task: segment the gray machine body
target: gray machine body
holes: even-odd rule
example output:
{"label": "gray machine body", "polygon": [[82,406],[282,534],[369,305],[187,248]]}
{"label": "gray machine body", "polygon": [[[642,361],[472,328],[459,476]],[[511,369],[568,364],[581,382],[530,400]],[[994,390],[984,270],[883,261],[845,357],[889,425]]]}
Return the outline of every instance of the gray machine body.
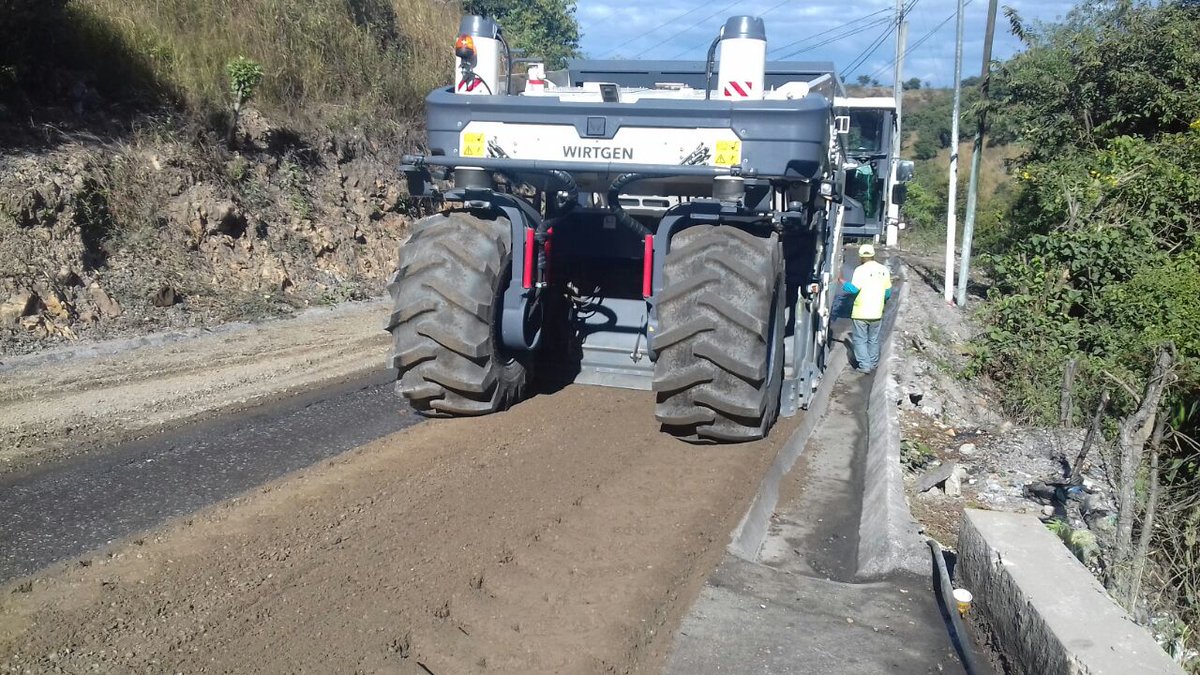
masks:
{"label": "gray machine body", "polygon": [[[740,227],[783,238],[789,286],[792,290],[781,412],[788,416],[806,405],[819,380],[829,336],[817,316],[828,317],[839,262],[842,188],[834,135],[834,98],[844,93],[831,64],[785,63],[767,65],[767,88],[798,82],[809,83],[805,94],[792,99],[739,101],[696,98],[643,98],[626,102],[576,101],[547,96],[492,95],[460,96],[447,87],[427,96],[428,154],[404,158],[413,196],[445,199],[508,217],[513,227],[513,275],[504,297],[501,334],[510,349],[538,349],[544,337],[538,327],[530,328],[543,290],[521,284],[527,254],[523,243],[531,230],[553,229],[550,276],[570,275],[577,294],[570,327],[581,346],[573,379],[577,382],[649,390],[656,358],[653,337],[657,330],[656,298],[663,288],[663,262],[669,253],[672,234],[682,228],[702,224]],[[579,139],[611,139],[623,129],[730,130],[741,143],[740,162],[732,166],[528,159],[514,159],[489,146],[486,156],[464,156],[464,131],[472,122],[535,127],[573,127]],[[703,90],[706,78],[704,62],[576,61],[569,66],[571,82],[605,82],[628,88],[660,88],[665,82]],[[580,206],[549,222],[519,196],[479,185],[438,191],[435,179],[451,179],[464,168],[478,169],[558,195],[553,172],[570,174],[578,188]],[[602,196],[618,177],[633,172],[642,176],[619,200],[653,235],[652,293],[643,295],[644,240],[635,230],[620,226]],[[714,178],[722,175],[745,180],[745,196],[731,201],[714,194]],[[833,190],[830,201],[817,196],[822,185]]]}
{"label": "gray machine body", "polygon": [[[497,122],[512,125],[574,125],[580,139],[611,139],[623,128],[664,129],[718,128],[731,129],[743,143],[741,173],[754,176],[811,180],[823,174],[828,162],[828,138],[833,112],[830,102],[832,97],[815,92],[800,100],[735,102],[720,100],[644,99],[631,103],[575,102],[543,97],[504,96],[458,96],[449,89],[439,89],[427,97],[428,142],[432,155],[459,156],[461,131],[471,122]],[[611,174],[628,172],[630,168],[614,162]],[[556,168],[571,171],[570,162],[556,162]],[[668,175],[670,167],[660,166],[656,170]],[[461,165],[470,166],[470,158],[463,158]]]}

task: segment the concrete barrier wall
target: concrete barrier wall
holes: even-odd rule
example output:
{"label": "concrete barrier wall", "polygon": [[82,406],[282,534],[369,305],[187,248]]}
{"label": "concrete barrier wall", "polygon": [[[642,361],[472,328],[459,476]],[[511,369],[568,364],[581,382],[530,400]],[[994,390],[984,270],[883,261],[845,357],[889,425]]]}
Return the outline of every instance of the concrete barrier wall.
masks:
{"label": "concrete barrier wall", "polygon": [[907,283],[903,279],[903,269],[893,265],[893,275],[899,279],[881,326],[881,355],[868,398],[868,448],[864,463],[864,493],[860,520],[857,562],[857,576],[862,579],[876,578],[901,571],[922,574],[930,573],[930,563],[923,547],[919,527],[912,515],[907,502],[900,457],[899,387],[893,374],[893,364],[898,362],[896,326],[902,312]]}
{"label": "concrete barrier wall", "polygon": [[1147,631],[1138,625],[1111,599],[1095,578],[1035,516],[967,509],[960,530],[957,572],[962,584],[974,595],[972,610],[984,618],[1004,652],[1015,675],[1183,675],[1183,671],[1160,648]]}

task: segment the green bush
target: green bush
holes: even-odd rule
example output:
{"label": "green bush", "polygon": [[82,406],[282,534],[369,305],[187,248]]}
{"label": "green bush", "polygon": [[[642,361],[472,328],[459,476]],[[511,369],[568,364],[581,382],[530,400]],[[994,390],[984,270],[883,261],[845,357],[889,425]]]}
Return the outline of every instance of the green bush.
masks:
{"label": "green bush", "polygon": [[977,366],[1006,384],[1010,408],[1044,420],[1056,417],[1057,379],[1066,358],[1082,357],[1094,389],[1122,380],[1137,390],[1155,348],[1170,341],[1177,348],[1181,366],[1180,396],[1200,391],[1197,364],[1200,360],[1200,136],[1200,26],[1200,11],[1173,4],[1102,2],[1077,8],[1064,23],[1022,33],[1029,48],[1002,66],[997,74],[1001,92],[995,113],[1011,128],[1018,129],[1025,154],[1018,163],[1013,203],[991,245],[990,271],[995,284],[987,314],[988,328],[980,341]]}
{"label": "green bush", "polygon": [[261,65],[243,56],[239,56],[228,63],[225,70],[228,79],[234,107],[238,109],[253,97],[263,77],[263,70]]}

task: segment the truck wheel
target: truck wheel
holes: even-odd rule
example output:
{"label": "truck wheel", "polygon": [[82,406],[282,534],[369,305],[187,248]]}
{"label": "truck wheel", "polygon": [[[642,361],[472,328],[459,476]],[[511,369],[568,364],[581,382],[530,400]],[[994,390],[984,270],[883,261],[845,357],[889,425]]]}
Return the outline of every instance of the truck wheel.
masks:
{"label": "truck wheel", "polygon": [[660,330],[652,342],[657,354],[653,387],[657,397],[656,416],[666,432],[693,442],[746,441],[764,437],[778,416],[784,352],[785,297],[784,266],[778,236],[758,237],[732,226],[693,226],[674,236],[664,267],[664,287],[657,304]]}
{"label": "truck wheel", "polygon": [[399,265],[388,287],[394,306],[387,327],[393,338],[391,365],[399,370],[396,392],[423,414],[452,416],[481,415],[505,409],[523,397],[528,374],[525,362],[504,348],[498,333],[502,296],[511,276],[511,228],[507,219],[483,220],[462,211],[425,218],[414,225],[411,238],[400,250]]}

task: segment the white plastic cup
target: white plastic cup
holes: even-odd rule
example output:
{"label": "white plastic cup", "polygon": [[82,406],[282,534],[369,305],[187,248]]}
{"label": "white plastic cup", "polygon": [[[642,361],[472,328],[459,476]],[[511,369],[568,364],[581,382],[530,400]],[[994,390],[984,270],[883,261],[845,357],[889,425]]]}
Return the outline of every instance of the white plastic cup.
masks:
{"label": "white plastic cup", "polygon": [[973,597],[973,596],[969,590],[962,588],[953,589],[953,596],[960,616],[965,616],[970,607]]}

